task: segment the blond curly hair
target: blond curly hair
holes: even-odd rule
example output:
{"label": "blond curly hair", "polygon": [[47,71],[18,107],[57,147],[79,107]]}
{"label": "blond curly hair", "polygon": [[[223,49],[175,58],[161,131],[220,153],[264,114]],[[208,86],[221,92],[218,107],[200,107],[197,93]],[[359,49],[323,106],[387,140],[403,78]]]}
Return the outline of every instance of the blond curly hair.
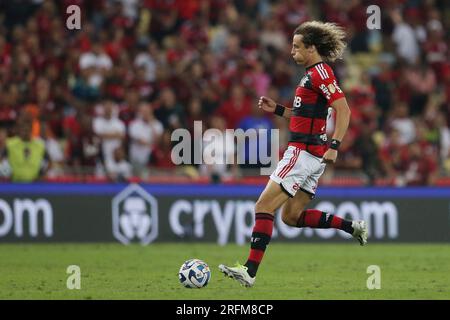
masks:
{"label": "blond curly hair", "polygon": [[295,29],[294,35],[302,35],[303,37],[302,41],[307,48],[314,45],[320,56],[327,60],[332,62],[341,57],[347,44],[345,40],[346,36],[346,33],[343,28],[334,23],[326,23],[319,21],[309,21],[302,24]]}

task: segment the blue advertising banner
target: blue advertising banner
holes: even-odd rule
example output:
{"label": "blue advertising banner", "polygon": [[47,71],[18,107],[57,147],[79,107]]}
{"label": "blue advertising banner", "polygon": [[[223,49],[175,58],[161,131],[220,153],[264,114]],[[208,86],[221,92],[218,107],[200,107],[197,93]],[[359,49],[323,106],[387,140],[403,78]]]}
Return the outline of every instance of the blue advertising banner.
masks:
{"label": "blue advertising banner", "polygon": [[[199,185],[73,184],[0,184],[0,242],[120,242],[124,244],[136,242],[145,245],[155,242],[198,241],[215,242],[222,245],[229,243],[245,244],[249,241],[254,221],[254,204],[264,186],[232,185]],[[331,188],[321,187],[310,207],[353,220],[367,220],[369,227],[369,242],[450,242],[450,188]],[[276,214],[273,241],[309,242],[332,241],[344,241],[350,237],[343,232],[331,229],[292,228],[281,222],[281,214]]]}

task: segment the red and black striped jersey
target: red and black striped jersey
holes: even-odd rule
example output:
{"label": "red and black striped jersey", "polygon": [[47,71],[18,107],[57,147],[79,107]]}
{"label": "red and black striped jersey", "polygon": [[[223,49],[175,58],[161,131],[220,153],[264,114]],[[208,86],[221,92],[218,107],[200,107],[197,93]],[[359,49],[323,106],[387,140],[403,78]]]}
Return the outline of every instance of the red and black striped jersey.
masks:
{"label": "red and black striped jersey", "polygon": [[338,84],[331,67],[325,63],[320,62],[307,68],[305,74],[296,89],[294,102],[293,103],[289,127],[290,131],[289,145],[295,146],[307,151],[315,156],[322,157],[328,147],[327,145],[326,124],[330,106],[334,101],[345,96],[344,95]]}

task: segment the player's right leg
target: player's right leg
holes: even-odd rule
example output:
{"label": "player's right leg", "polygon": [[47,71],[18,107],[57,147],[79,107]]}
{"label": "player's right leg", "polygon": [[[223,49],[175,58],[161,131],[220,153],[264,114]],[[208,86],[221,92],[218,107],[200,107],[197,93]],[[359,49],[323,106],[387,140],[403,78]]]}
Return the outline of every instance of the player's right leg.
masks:
{"label": "player's right leg", "polygon": [[[301,165],[284,178],[282,182],[289,193],[294,194],[294,196],[284,203],[282,210],[282,221],[290,226],[301,228],[306,227],[323,229],[332,228],[341,230],[348,233],[358,240],[361,245],[366,245],[368,233],[366,221],[355,221],[347,220],[333,214],[314,209],[305,209],[312,198],[313,200],[317,188],[319,179],[325,168],[325,164],[321,163],[319,159],[305,153],[300,156]],[[299,171],[307,172],[307,177],[303,181],[297,178],[302,175],[296,173]],[[293,186],[296,182],[299,186],[296,191]]]}
{"label": "player's right leg", "polygon": [[252,233],[250,252],[246,263],[242,265],[238,263],[234,266],[219,265],[219,270],[228,276],[236,280],[243,285],[250,288],[254,284],[257,270],[263,258],[267,246],[271,239],[273,227],[274,213],[289,197],[278,184],[271,180],[270,180],[255,205],[255,224]]}

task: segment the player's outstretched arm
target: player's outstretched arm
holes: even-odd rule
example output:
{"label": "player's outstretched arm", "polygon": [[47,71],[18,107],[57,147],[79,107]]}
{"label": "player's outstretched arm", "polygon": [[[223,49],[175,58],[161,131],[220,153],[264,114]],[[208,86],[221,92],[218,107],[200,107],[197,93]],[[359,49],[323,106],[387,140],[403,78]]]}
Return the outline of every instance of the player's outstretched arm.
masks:
{"label": "player's outstretched arm", "polygon": [[291,109],[285,107],[279,104],[278,104],[273,100],[267,97],[263,96],[261,96],[258,103],[259,108],[260,108],[267,112],[274,113],[278,115],[286,118],[289,119],[291,115]]}

